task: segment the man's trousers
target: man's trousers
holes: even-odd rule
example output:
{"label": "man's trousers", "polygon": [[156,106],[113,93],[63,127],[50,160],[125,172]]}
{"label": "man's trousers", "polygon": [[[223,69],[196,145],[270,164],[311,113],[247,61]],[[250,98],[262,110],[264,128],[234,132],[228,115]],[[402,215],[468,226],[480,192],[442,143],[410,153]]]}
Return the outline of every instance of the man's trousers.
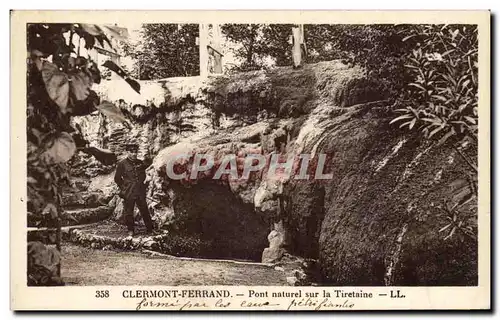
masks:
{"label": "man's trousers", "polygon": [[143,220],[148,232],[151,232],[153,229],[153,225],[152,221],[146,200],[145,196],[137,196],[133,197],[124,199],[124,214],[125,222],[129,231],[134,231],[134,208],[136,204],[142,216]]}

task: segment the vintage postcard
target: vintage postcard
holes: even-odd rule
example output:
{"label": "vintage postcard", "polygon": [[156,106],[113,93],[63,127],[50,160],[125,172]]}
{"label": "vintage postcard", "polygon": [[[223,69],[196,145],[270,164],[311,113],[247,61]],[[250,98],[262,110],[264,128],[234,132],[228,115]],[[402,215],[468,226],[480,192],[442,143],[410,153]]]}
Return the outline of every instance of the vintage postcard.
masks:
{"label": "vintage postcard", "polygon": [[490,228],[490,11],[11,11],[11,173],[11,309],[16,310],[43,310],[238,311],[470,310],[491,309]]}

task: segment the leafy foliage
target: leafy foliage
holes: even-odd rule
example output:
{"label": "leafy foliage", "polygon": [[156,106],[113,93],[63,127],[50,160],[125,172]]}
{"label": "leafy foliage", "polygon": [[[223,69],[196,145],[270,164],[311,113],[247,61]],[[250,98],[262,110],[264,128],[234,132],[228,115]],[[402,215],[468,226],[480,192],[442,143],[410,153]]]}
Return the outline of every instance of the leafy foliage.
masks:
{"label": "leafy foliage", "polygon": [[[406,44],[402,41],[403,35],[398,33],[399,28],[392,25],[342,25],[308,24],[303,27],[307,51],[306,62],[311,63],[339,59],[347,63],[360,65],[366,68],[368,78],[376,79],[386,92],[397,93],[402,87],[403,67],[402,54],[407,48]],[[228,40],[242,46],[235,46],[232,50],[236,57],[242,58],[244,63],[236,69],[243,71],[265,68],[264,61],[268,58],[273,60],[276,66],[287,66],[292,64],[290,37],[292,33],[292,24],[228,24],[221,27],[222,32]]]}
{"label": "leafy foliage", "polygon": [[274,59],[277,66],[286,66],[292,64],[291,45],[290,39],[292,30],[292,24],[271,24],[263,26],[263,37],[266,43],[265,47],[262,50],[261,55],[267,55]]}
{"label": "leafy foliage", "polygon": [[38,241],[34,241],[29,243],[27,248],[28,252],[28,270],[30,271],[28,275],[28,286],[54,286],[61,285],[62,281],[57,274],[57,266],[60,260],[60,253],[54,248],[45,246],[45,245]]}
{"label": "leafy foliage", "polygon": [[[108,36],[123,37],[124,29],[111,26],[80,24],[29,24],[27,33],[28,55],[27,67],[28,71],[27,78],[28,91],[27,102],[27,173],[28,215],[44,222],[41,226],[53,227],[57,225],[61,216],[61,187],[70,183],[66,162],[72,158],[78,150],[87,151],[86,144],[79,130],[72,127],[70,121],[71,117],[86,115],[99,110],[99,99],[96,93],[91,90],[93,84],[101,82],[99,67],[88,57],[78,56],[73,40],[75,36],[83,40],[86,49],[92,49],[96,43],[110,42]],[[108,105],[105,110],[106,114],[118,115],[119,109]],[[29,271],[30,275],[39,275],[40,269],[35,268]],[[50,278],[42,281],[37,279],[33,284],[41,284],[51,282]]]}
{"label": "leafy foliage", "polygon": [[418,25],[406,30],[407,36],[404,41],[416,43],[416,48],[407,56],[408,62],[405,66],[412,78],[408,89],[398,103],[405,108],[395,110],[402,114],[392,121],[402,123],[399,127],[418,128],[427,138],[440,137],[440,145],[451,137],[466,137],[471,142],[477,143],[478,115],[478,78],[477,61],[478,57],[477,30],[475,26],[462,26]]}
{"label": "leafy foliage", "polygon": [[141,33],[141,40],[137,45],[133,46],[125,43],[122,49],[126,55],[130,56],[136,61],[133,72],[141,80],[148,80],[165,78],[169,77],[194,76],[199,74],[199,52],[196,43],[196,38],[199,34],[198,24],[144,24]]}
{"label": "leafy foliage", "polygon": [[455,197],[444,204],[439,214],[446,218],[447,224],[439,230],[446,235],[442,238],[447,239],[458,233],[463,236],[474,238],[474,218],[467,203],[477,197],[477,166],[473,160],[477,155],[474,150],[477,145],[478,113],[478,55],[477,26],[472,25],[305,25],[305,34],[308,51],[308,61],[313,62],[332,59],[340,59],[349,64],[356,64],[365,68],[368,80],[378,83],[398,115],[390,122],[410,130],[419,130],[424,137],[435,140],[438,146],[450,142],[470,169],[462,187],[454,189]]}
{"label": "leafy foliage", "polygon": [[260,67],[255,58],[265,44],[263,40],[260,36],[262,29],[262,25],[256,24],[227,24],[221,26],[221,30],[228,40],[241,45],[241,46],[232,49],[235,55],[244,59],[243,64],[236,69],[240,70],[250,70]]}
{"label": "leafy foliage", "polygon": [[279,66],[291,65],[291,45],[289,41],[291,35],[292,25],[288,24],[226,24],[221,26],[222,33],[232,44],[229,48],[235,56],[243,60],[242,64],[233,68],[236,71],[244,71],[255,70],[265,68],[265,62],[266,58],[271,58]]}
{"label": "leafy foliage", "polygon": [[440,216],[444,217],[445,225],[440,228],[439,232],[444,234],[444,241],[456,235],[476,239],[477,218],[468,203],[477,198],[477,175],[478,171],[476,163],[478,139],[478,52],[477,26],[471,25],[415,25],[402,28],[401,33],[405,35],[404,42],[409,44],[414,48],[404,56],[406,61],[405,68],[410,77],[407,86],[396,102],[398,116],[391,121],[401,128],[420,131],[424,137],[436,141],[436,145],[450,144],[461,157],[469,168],[465,178],[453,182],[450,186],[453,190],[454,197],[440,206]]}
{"label": "leafy foliage", "polygon": [[376,82],[397,114],[391,122],[407,130],[419,130],[423,137],[434,140],[438,146],[449,142],[470,168],[466,178],[467,183],[461,188],[454,190],[458,196],[443,204],[440,214],[449,221],[439,231],[446,234],[442,238],[448,239],[457,234],[468,237],[473,237],[474,219],[460,198],[471,200],[477,197],[477,166],[473,160],[477,155],[474,150],[477,145],[478,105],[478,71],[477,66],[478,60],[477,26],[471,25],[305,25],[305,35],[308,51],[307,61],[315,62],[333,59],[339,59],[347,63],[362,66],[366,71],[368,80]]}
{"label": "leafy foliage", "polygon": [[398,96],[408,79],[408,75],[404,71],[404,53],[409,51],[411,44],[403,42],[404,35],[400,32],[406,26],[382,25],[323,25],[305,25],[305,35],[308,52],[308,61],[313,62],[337,59],[351,65],[355,64],[365,68],[367,80],[379,83],[380,89],[389,98]]}

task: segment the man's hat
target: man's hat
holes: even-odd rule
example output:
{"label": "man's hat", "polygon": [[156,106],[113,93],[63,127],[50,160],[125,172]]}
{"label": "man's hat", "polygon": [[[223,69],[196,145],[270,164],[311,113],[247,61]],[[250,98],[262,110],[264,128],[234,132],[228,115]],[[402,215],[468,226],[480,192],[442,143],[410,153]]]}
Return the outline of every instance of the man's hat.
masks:
{"label": "man's hat", "polygon": [[125,150],[130,151],[137,151],[139,148],[137,144],[131,143],[129,143],[125,145]]}

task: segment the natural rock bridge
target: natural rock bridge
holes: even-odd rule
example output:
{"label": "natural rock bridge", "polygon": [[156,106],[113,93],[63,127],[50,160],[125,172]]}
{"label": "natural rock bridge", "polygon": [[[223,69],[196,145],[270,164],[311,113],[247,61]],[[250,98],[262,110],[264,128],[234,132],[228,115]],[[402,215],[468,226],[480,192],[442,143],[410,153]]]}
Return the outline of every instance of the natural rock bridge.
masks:
{"label": "natural rock bridge", "polygon": [[[100,87],[101,95],[112,101],[125,100],[123,110],[130,119],[130,130],[97,114],[77,119],[82,131],[94,145],[121,154],[123,142],[133,140],[140,142],[142,155],[155,159],[148,171],[149,198],[156,225],[168,233],[152,238],[126,239],[120,235],[126,229],[120,224],[122,205],[112,181],[114,165],[103,166],[91,158],[81,157],[71,165],[75,188],[65,195],[66,210],[77,220],[68,218],[66,225],[98,223],[87,227],[67,228],[65,236],[68,241],[100,249],[99,254],[108,255],[106,249],[147,250],[170,255],[238,260],[269,263],[249,268],[257,273],[279,272],[277,282],[296,284],[305,279],[318,279],[322,283],[340,285],[431,285],[436,283],[452,285],[477,283],[477,268],[463,266],[476,263],[477,243],[451,239],[444,244],[437,231],[442,222],[438,216],[427,214],[438,200],[454,197],[449,183],[460,176],[463,166],[453,149],[434,149],[411,133],[405,133],[388,124],[393,116],[384,102],[384,93],[374,84],[367,81],[362,69],[347,66],[337,61],[307,65],[300,69],[283,68],[237,74],[230,79],[225,77],[208,78],[204,82],[194,78],[173,79],[144,83],[141,97],[116,83]],[[255,149],[265,155],[273,153],[324,153],[332,156],[326,168],[334,177],[327,181],[272,181],[260,178],[242,183],[223,182],[203,178],[193,182],[169,180],[165,173],[165,165],[172,154],[183,152],[192,156],[199,153],[222,155],[230,153],[243,155]],[[318,270],[318,275],[307,277],[306,270]]]}

